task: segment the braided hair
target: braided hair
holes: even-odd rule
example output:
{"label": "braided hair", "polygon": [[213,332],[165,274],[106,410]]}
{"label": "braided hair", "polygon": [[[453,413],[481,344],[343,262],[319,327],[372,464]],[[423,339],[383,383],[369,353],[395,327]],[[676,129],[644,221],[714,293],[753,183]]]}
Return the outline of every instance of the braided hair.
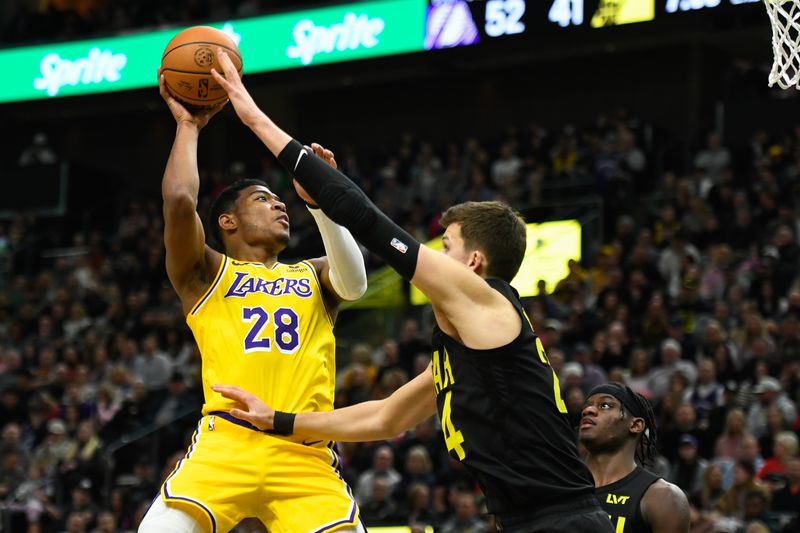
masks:
{"label": "braided hair", "polygon": [[657,434],[656,429],[655,416],[652,405],[648,399],[626,386],[626,388],[632,399],[643,414],[645,428],[641,435],[636,451],[636,459],[643,465],[647,465],[653,462],[657,454]]}

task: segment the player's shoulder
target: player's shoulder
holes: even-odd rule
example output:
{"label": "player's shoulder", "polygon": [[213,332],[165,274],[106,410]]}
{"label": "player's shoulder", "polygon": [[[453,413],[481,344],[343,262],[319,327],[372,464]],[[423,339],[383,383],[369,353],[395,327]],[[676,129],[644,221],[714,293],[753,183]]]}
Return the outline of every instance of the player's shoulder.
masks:
{"label": "player's shoulder", "polygon": [[674,531],[679,532],[688,531],[689,523],[689,505],[687,497],[680,487],[661,478],[659,478],[650,485],[643,495],[641,502],[641,512],[646,521],[653,526],[669,525],[670,529],[663,529],[667,531]]}
{"label": "player's shoulder", "polygon": [[670,498],[674,497],[686,499],[684,492],[676,485],[660,477],[658,477],[648,488],[645,494],[647,495],[651,495],[657,498],[662,497]]}

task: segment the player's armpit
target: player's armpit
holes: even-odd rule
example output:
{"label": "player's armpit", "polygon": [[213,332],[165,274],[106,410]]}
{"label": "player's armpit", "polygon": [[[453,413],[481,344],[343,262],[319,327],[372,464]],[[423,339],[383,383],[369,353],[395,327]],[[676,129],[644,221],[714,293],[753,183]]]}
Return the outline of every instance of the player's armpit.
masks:
{"label": "player's armpit", "polygon": [[690,526],[690,514],[688,501],[682,490],[675,485],[662,480],[658,480],[650,486],[643,496],[641,502],[641,509],[643,517],[650,525],[653,533],[688,533]]}

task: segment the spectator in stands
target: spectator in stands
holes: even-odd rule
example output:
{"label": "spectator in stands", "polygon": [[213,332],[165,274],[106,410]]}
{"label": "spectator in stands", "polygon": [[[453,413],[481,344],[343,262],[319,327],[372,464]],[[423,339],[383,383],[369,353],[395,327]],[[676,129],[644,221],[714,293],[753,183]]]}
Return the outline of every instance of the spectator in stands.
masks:
{"label": "spectator in stands", "polygon": [[752,463],[757,474],[760,472],[763,467],[765,462],[761,454],[760,445],[759,447],[758,440],[753,436],[749,434],[742,439],[742,460],[744,460]]}
{"label": "spectator in stands", "polygon": [[389,489],[389,479],[381,477],[373,477],[366,481],[371,483],[368,493],[368,497],[359,503],[361,516],[364,522],[368,526],[376,526],[392,524],[397,518],[397,509],[396,505],[391,498],[391,493]]}
{"label": "spectator in stands", "polygon": [[142,344],[142,350],[140,354],[136,356],[133,367],[134,375],[143,380],[148,391],[148,394],[155,395],[160,400],[166,392],[167,385],[172,374],[172,363],[169,358],[164,352],[160,350],[158,340],[155,334],[151,333],[144,337]]}
{"label": "spectator in stands", "polygon": [[[696,168],[702,169],[712,184],[716,184],[720,182],[723,172],[730,166],[731,160],[730,152],[722,143],[720,135],[715,132],[711,132],[707,138],[707,145],[703,150],[699,151],[695,157],[694,164]],[[711,187],[703,186],[707,188]]]}
{"label": "spectator in stands", "polygon": [[743,516],[745,509],[745,499],[748,493],[755,491],[761,492],[765,498],[769,498],[768,491],[755,480],[755,473],[752,464],[746,461],[737,461],[734,467],[734,479],[733,484],[729,490],[720,498],[716,505],[716,510],[724,514],[739,517]]}
{"label": "spectator in stands", "polygon": [[748,530],[755,524],[759,524],[766,532],[777,531],[777,525],[768,512],[768,506],[769,500],[767,494],[759,490],[755,490],[745,494],[744,505],[743,520],[748,526]]}
{"label": "spectator in stands", "polygon": [[71,496],[70,503],[65,510],[65,516],[67,516],[67,528],[69,528],[69,517],[76,515],[80,517],[85,528],[92,528],[95,524],[97,513],[97,507],[92,501],[91,494],[92,484],[90,480],[84,479],[70,491]]}
{"label": "spectator in stands", "polygon": [[724,478],[722,469],[719,464],[714,463],[710,463],[707,467],[704,473],[702,487],[691,496],[691,503],[698,509],[705,512],[714,510],[718,501],[722,497],[725,492],[723,485]]}
{"label": "spectator in stands", "polygon": [[405,457],[404,466],[402,473],[402,479],[395,487],[392,493],[392,499],[399,504],[405,504],[411,486],[415,484],[423,484],[430,488],[434,485],[435,479],[432,473],[432,462],[427,450],[424,446],[418,445],[409,449]]}
{"label": "spectator in stands", "polygon": [[763,466],[757,473],[758,479],[765,480],[775,476],[785,474],[788,464],[790,460],[797,457],[800,450],[800,446],[798,443],[798,437],[795,433],[788,431],[784,431],[777,435],[774,442],[774,452],[772,457],[764,462]]}
{"label": "spectator in stands", "polygon": [[786,513],[792,515],[796,518],[800,515],[800,458],[795,457],[788,460],[786,468],[786,473],[787,483],[773,494],[772,510],[779,513]]}
{"label": "spectator in stands", "polygon": [[743,443],[745,438],[750,434],[746,432],[744,413],[739,409],[734,409],[728,412],[724,433],[716,440],[714,452],[715,459],[723,459],[733,461],[739,461],[744,454],[743,449]]}
{"label": "spectator in stands", "polygon": [[355,487],[355,496],[360,505],[370,500],[373,487],[373,481],[376,479],[382,479],[386,481],[386,488],[389,498],[403,477],[393,468],[394,452],[390,446],[384,445],[376,449],[373,456],[373,461],[372,468],[365,471],[359,477]]}
{"label": "spectator in stands", "polygon": [[752,391],[759,397],[750,407],[747,418],[747,430],[758,438],[762,437],[766,433],[767,419],[767,412],[773,406],[780,410],[787,424],[793,424],[797,417],[797,408],[784,392],[779,381],[771,376],[763,376]]}
{"label": "spectator in stands", "polygon": [[724,404],[724,388],[716,379],[716,374],[715,365],[713,359],[707,358],[702,358],[698,365],[698,374],[697,381],[694,386],[689,389],[684,397],[684,401],[691,403],[695,410],[698,420],[703,421],[706,427],[712,411]]}
{"label": "spectator in stands", "polygon": [[691,495],[701,489],[703,482],[705,470],[709,462],[699,456],[698,451],[699,444],[696,437],[690,434],[684,434],[679,441],[678,454],[677,460],[673,462],[671,473],[667,480],[675,484],[682,489],[687,496]]}
{"label": "spectator in stands", "polygon": [[32,460],[43,468],[47,477],[53,477],[56,473],[58,467],[70,451],[73,445],[72,441],[67,435],[67,428],[65,423],[59,419],[52,419],[47,424],[47,430],[48,434],[44,442],[35,449],[33,453]]}
{"label": "spectator in stands", "polygon": [[97,527],[94,531],[94,533],[119,533],[119,530],[116,526],[113,513],[109,511],[103,511],[98,514],[97,521]]}
{"label": "spectator in stands", "polygon": [[680,372],[684,374],[690,383],[694,383],[697,375],[697,371],[695,365],[690,361],[681,359],[681,346],[675,339],[667,338],[660,344],[661,365],[654,368],[650,371],[648,379],[648,387],[653,393],[655,400],[659,400],[667,394],[671,378],[676,372]]}
{"label": "spectator in stands", "polygon": [[478,514],[477,502],[474,494],[468,493],[460,493],[457,497],[455,507],[455,513],[453,517],[442,524],[441,533],[484,533],[488,531],[488,527]]}
{"label": "spectator in stands", "polygon": [[[93,422],[88,419],[79,423],[75,440],[70,443],[70,447],[65,454],[60,469],[64,490],[68,491],[83,481],[97,489],[103,478],[102,473],[102,459],[99,439],[96,435]],[[100,496],[99,490],[94,496]]]}

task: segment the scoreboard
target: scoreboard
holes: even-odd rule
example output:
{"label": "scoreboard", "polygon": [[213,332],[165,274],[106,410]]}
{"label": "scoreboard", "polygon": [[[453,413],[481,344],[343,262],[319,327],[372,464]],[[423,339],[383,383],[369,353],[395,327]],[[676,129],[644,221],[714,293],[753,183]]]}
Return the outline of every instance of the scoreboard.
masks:
{"label": "scoreboard", "polygon": [[[684,22],[705,21],[716,16],[735,16],[752,23],[768,23],[761,0],[430,0],[428,20],[428,37],[431,38],[431,30],[439,30],[445,39],[441,47],[473,44],[503,37],[547,34],[556,31],[564,32],[578,28],[601,29],[609,27],[640,23],[658,27],[672,19]],[[457,35],[461,38],[457,41],[453,37]],[[685,14],[694,15],[687,18]]]}

